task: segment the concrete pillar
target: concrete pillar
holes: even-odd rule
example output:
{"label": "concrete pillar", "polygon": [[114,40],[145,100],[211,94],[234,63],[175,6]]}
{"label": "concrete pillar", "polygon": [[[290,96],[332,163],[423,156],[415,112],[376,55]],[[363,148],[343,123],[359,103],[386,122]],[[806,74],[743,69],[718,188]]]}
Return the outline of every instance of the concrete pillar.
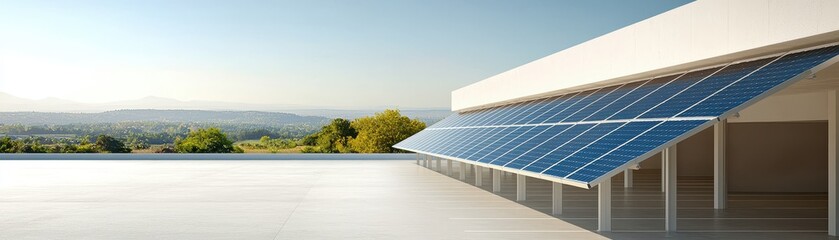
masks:
{"label": "concrete pillar", "polygon": [[444,171],[441,169],[443,169],[442,164],[442,159],[439,157],[434,157],[436,160],[436,168],[437,166],[436,170],[440,172]]}
{"label": "concrete pillar", "polygon": [[449,175],[453,175],[453,161],[451,159],[447,159],[447,169],[446,173]]}
{"label": "concrete pillar", "polygon": [[501,190],[501,171],[496,169],[493,169],[491,170],[492,174],[492,191],[495,192],[500,192]]}
{"label": "concrete pillar", "polygon": [[633,170],[631,169],[626,169],[624,172],[624,187],[627,188],[632,188],[633,186]]}
{"label": "concrete pillar", "polygon": [[665,204],[665,231],[670,232],[675,232],[677,228],[677,156],[677,150],[676,145],[674,145],[665,149],[664,153],[666,160],[666,181]]}
{"label": "concrete pillar", "polygon": [[483,170],[481,166],[475,165],[474,166],[475,182],[475,186],[480,187],[482,186],[482,174]]}
{"label": "concrete pillar", "polygon": [[598,186],[598,231],[605,232],[611,231],[611,192],[611,179],[609,178],[601,182]]}
{"label": "concrete pillar", "polygon": [[714,209],[725,209],[727,201],[726,165],[726,160],[725,158],[726,154],[725,145],[727,121],[724,119],[714,125]]}
{"label": "concrete pillar", "polygon": [[661,154],[661,191],[663,194],[666,190],[666,156],[665,152],[667,151],[662,151]]}
{"label": "concrete pillar", "polygon": [[517,185],[516,192],[516,200],[519,201],[525,201],[526,199],[526,178],[528,178],[524,175],[518,174],[516,176],[516,187]]}
{"label": "concrete pillar", "polygon": [[828,234],[831,236],[835,236],[839,235],[839,218],[839,202],[837,202],[837,195],[839,192],[839,178],[837,178],[837,172],[839,172],[839,164],[837,164],[837,150],[839,147],[839,97],[837,97],[837,90],[828,90],[828,174]]}
{"label": "concrete pillar", "polygon": [[555,215],[561,215],[562,213],[562,193],[563,185],[560,183],[556,182],[552,182],[552,214]]}
{"label": "concrete pillar", "polygon": [[428,155],[424,155],[424,163],[425,167],[430,169],[431,167],[430,156]]}
{"label": "concrete pillar", "polygon": [[462,181],[466,180],[466,176],[467,164],[462,162],[460,162],[459,177],[460,180]]}
{"label": "concrete pillar", "polygon": [[416,154],[416,164],[418,165],[422,164],[420,162],[420,154],[416,153],[415,156]]}

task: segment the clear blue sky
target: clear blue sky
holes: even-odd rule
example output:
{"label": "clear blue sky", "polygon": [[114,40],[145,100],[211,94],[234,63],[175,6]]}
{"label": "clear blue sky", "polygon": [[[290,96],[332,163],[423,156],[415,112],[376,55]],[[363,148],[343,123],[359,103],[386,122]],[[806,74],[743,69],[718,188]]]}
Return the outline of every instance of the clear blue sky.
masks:
{"label": "clear blue sky", "polygon": [[0,91],[27,98],[55,97],[85,102],[103,102],[155,96],[187,100],[204,100],[249,103],[291,104],[347,108],[399,107],[404,108],[449,108],[451,91],[689,2],[685,1],[622,0],[608,1],[512,1],[464,0],[300,1],[126,1],[116,0],[94,1],[73,0],[69,1],[0,0]]}

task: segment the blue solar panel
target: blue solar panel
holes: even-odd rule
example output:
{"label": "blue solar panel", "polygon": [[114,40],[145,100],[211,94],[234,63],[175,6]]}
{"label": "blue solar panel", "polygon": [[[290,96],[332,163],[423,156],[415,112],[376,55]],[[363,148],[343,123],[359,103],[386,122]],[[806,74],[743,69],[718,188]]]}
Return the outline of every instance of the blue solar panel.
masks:
{"label": "blue solar panel", "polygon": [[554,180],[558,179],[588,184],[613,174],[632,163],[699,130],[730,111],[735,111],[789,83],[807,71],[839,54],[839,46],[823,48],[691,71],[563,95],[454,114],[394,146],[401,149],[426,153],[467,161],[475,161],[503,168],[523,170]]}
{"label": "blue solar panel", "polygon": [[595,113],[597,111],[621,97],[633,89],[634,89],[634,85],[624,84],[626,85],[616,86],[614,90],[604,89],[604,91],[608,91],[610,94],[606,95],[590,104],[567,118],[563,119],[563,122],[574,122],[581,121]]}
{"label": "blue solar panel", "polygon": [[467,145],[470,140],[473,140],[480,136],[483,132],[489,130],[486,128],[468,128],[466,129],[457,129],[459,135],[453,141],[440,145],[442,146],[435,151],[448,156],[452,156],[455,151]]}
{"label": "blue solar panel", "polygon": [[588,91],[570,95],[570,96],[559,101],[550,108],[536,116],[525,123],[530,124],[535,124],[542,123],[546,121],[553,116],[561,112],[566,109],[570,106],[573,105],[582,99],[586,97],[596,91]]}
{"label": "blue solar panel", "polygon": [[503,108],[508,108],[511,110],[501,113],[494,115],[491,120],[485,121],[479,125],[486,126],[491,126],[500,125],[506,120],[523,112],[533,106],[534,101],[528,101],[523,103],[515,104],[512,106],[503,106]]}
{"label": "blue solar panel", "polygon": [[[641,118],[659,118],[672,117],[683,111],[689,107],[714,93],[716,91],[737,80],[770,62],[774,57],[760,60],[730,65],[725,67],[721,70],[708,78],[699,82],[641,116]],[[715,71],[718,69],[714,68],[705,71]]]}
{"label": "blue solar panel", "polygon": [[595,125],[591,124],[579,124],[577,125],[567,125],[568,127],[540,144],[530,149],[526,153],[516,157],[516,159],[508,163],[506,166],[511,168],[520,169],[537,160],[554,149],[561,146]]}
{"label": "blue solar panel", "polygon": [[468,142],[463,146],[456,150],[455,152],[451,153],[451,156],[457,157],[459,158],[463,156],[471,153],[478,148],[480,148],[487,141],[492,140],[495,135],[504,129],[499,127],[495,127],[493,128],[486,128],[486,130],[482,132],[480,136],[473,137],[473,140]]}
{"label": "blue solar panel", "polygon": [[826,48],[787,55],[738,81],[688,110],[679,116],[717,116],[761,94],[801,73],[814,67],[837,55],[839,51],[839,46],[835,46]]}
{"label": "blue solar panel", "polygon": [[502,145],[507,143],[511,140],[516,137],[520,134],[526,131],[527,128],[523,127],[506,127],[495,137],[494,141],[487,143],[483,148],[479,149],[471,154],[463,158],[478,161],[488,154],[495,150]]}
{"label": "blue solar panel", "polygon": [[526,132],[520,134],[511,140],[506,144],[501,146],[494,151],[490,153],[482,159],[478,161],[484,162],[493,163],[497,161],[503,161],[506,159],[500,158],[509,151],[516,150],[519,145],[525,141],[538,134],[551,126],[534,126],[529,128]]}
{"label": "blue solar panel", "polygon": [[567,177],[586,182],[592,181],[606,173],[615,169],[640,156],[649,152],[671,140],[707,122],[703,120],[695,120],[693,121],[668,121],[664,122],[645,133],[637,136],[636,138],[617,148],[613,151],[591,162],[592,163]]}
{"label": "blue solar panel", "polygon": [[564,159],[561,164],[557,164],[543,172],[549,175],[564,177],[569,174],[589,163],[592,159],[596,159],[622,144],[627,142],[634,137],[650,129],[661,122],[628,122],[609,133],[597,135],[600,139],[593,141],[589,141],[587,146],[582,148],[578,148],[576,152]]}
{"label": "blue solar panel", "polygon": [[477,122],[485,120],[487,116],[494,115],[495,115],[499,112],[500,108],[495,107],[497,108],[493,108],[478,110],[471,113],[468,113],[469,117],[464,118],[461,122],[459,122],[454,126],[458,127],[475,126]]}
{"label": "blue solar panel", "polygon": [[602,88],[593,91],[593,93],[583,98],[571,105],[566,108],[562,111],[555,114],[547,119],[544,123],[553,123],[564,122],[565,119],[578,112],[582,109],[588,106],[594,102],[604,97],[614,90],[614,88]]}
{"label": "blue solar panel", "polygon": [[561,132],[566,128],[570,126],[566,125],[555,125],[553,126],[543,126],[536,128],[532,131],[530,131],[534,134],[522,135],[530,138],[526,138],[517,145],[509,151],[500,156],[496,159],[490,162],[490,163],[498,165],[505,165],[520,155],[524,153],[538,144],[544,141]]}
{"label": "blue solar panel", "polygon": [[523,124],[529,121],[539,115],[550,109],[560,103],[564,99],[561,97],[555,97],[553,98],[545,99],[545,101],[538,103],[531,109],[526,113],[515,117],[510,119],[509,121],[505,122],[505,124]]}
{"label": "blue solar panel", "polygon": [[608,133],[621,125],[621,123],[611,123],[607,124],[595,124],[589,129],[576,136],[567,136],[570,138],[567,142],[544,155],[539,157],[539,160],[533,162],[523,168],[525,170],[540,173],[556,164],[572,154],[589,143]]}
{"label": "blue solar panel", "polygon": [[597,111],[589,117],[584,120],[588,121],[595,121],[604,120],[609,118],[630,105],[650,94],[657,89],[664,86],[678,76],[665,76],[646,81],[640,82],[643,84],[632,91],[628,94],[620,98],[614,102]]}
{"label": "blue solar panel", "polygon": [[629,105],[608,119],[633,119],[660,103],[666,100],[693,82],[683,80],[684,73],[678,75],[668,76],[674,79],[673,80],[653,91],[648,95]]}

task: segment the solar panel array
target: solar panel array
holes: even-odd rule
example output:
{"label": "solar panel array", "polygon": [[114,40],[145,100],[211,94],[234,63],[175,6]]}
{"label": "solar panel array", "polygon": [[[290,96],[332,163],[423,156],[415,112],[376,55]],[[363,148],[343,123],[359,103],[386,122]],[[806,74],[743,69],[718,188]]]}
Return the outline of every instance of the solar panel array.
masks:
{"label": "solar panel array", "polygon": [[503,168],[526,171],[551,179],[558,179],[592,186],[609,173],[616,173],[642,157],[675,142],[678,138],[699,130],[733,110],[739,110],[792,80],[801,74],[839,54],[838,45],[698,70],[623,84],[473,111],[454,114],[397,144],[395,148],[464,161],[482,163]]}

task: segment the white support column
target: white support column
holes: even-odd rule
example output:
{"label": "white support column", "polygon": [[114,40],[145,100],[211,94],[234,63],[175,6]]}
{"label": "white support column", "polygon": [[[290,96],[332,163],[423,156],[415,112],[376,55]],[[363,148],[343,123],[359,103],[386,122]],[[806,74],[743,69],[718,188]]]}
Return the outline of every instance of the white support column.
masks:
{"label": "white support column", "polygon": [[425,167],[430,169],[431,167],[430,156],[428,155],[424,155],[424,163]]}
{"label": "white support column", "polygon": [[666,151],[662,151],[661,154],[661,191],[662,193],[666,192]]}
{"label": "white support column", "polygon": [[495,192],[500,192],[501,190],[501,171],[496,169],[493,169],[491,170],[492,174],[492,191]]}
{"label": "white support column", "polygon": [[475,165],[474,166],[475,182],[475,186],[480,187],[482,186],[482,174],[483,170],[481,166]]}
{"label": "white support column", "polygon": [[453,175],[453,161],[450,159],[446,159],[447,161],[447,169],[446,173],[449,175]]}
{"label": "white support column", "polygon": [[524,175],[518,174],[516,174],[516,186],[517,184],[516,193],[516,200],[519,201],[525,201],[526,199],[526,178],[528,178]]}
{"label": "white support column", "polygon": [[460,162],[459,177],[460,180],[462,181],[466,180],[466,176],[467,164],[463,162]]}
{"label": "white support column", "polygon": [[837,150],[839,147],[839,98],[837,95],[837,90],[828,90],[828,176],[828,234],[831,236],[835,236],[839,235],[839,211],[839,203],[837,199],[839,192],[839,178],[837,178],[837,173],[839,173],[839,164],[837,164]]}
{"label": "white support column", "polygon": [[437,166],[436,170],[440,172],[444,171],[441,169],[443,169],[442,165],[442,161],[440,157],[435,157],[436,161],[436,168]]}
{"label": "white support column", "polygon": [[556,182],[552,182],[552,214],[555,215],[561,215],[562,213],[562,197],[563,199],[562,193],[563,185],[560,183]]}
{"label": "white support column", "polygon": [[675,144],[674,146],[669,147],[664,151],[666,167],[666,181],[665,204],[665,231],[670,232],[675,232],[677,228],[677,148]]}
{"label": "white support column", "polygon": [[724,119],[714,125],[714,209],[725,209],[727,201],[726,165],[726,151],[725,147],[727,120]]}
{"label": "white support column", "polygon": [[626,169],[624,172],[624,187],[627,188],[632,188],[633,186],[633,170],[631,169]]}
{"label": "white support column", "polygon": [[420,154],[416,153],[415,156],[416,154],[416,164],[418,165],[422,164],[420,162]]}
{"label": "white support column", "polygon": [[607,232],[611,231],[611,224],[612,220],[611,213],[611,178],[608,178],[602,182],[598,186],[598,231],[603,232]]}

